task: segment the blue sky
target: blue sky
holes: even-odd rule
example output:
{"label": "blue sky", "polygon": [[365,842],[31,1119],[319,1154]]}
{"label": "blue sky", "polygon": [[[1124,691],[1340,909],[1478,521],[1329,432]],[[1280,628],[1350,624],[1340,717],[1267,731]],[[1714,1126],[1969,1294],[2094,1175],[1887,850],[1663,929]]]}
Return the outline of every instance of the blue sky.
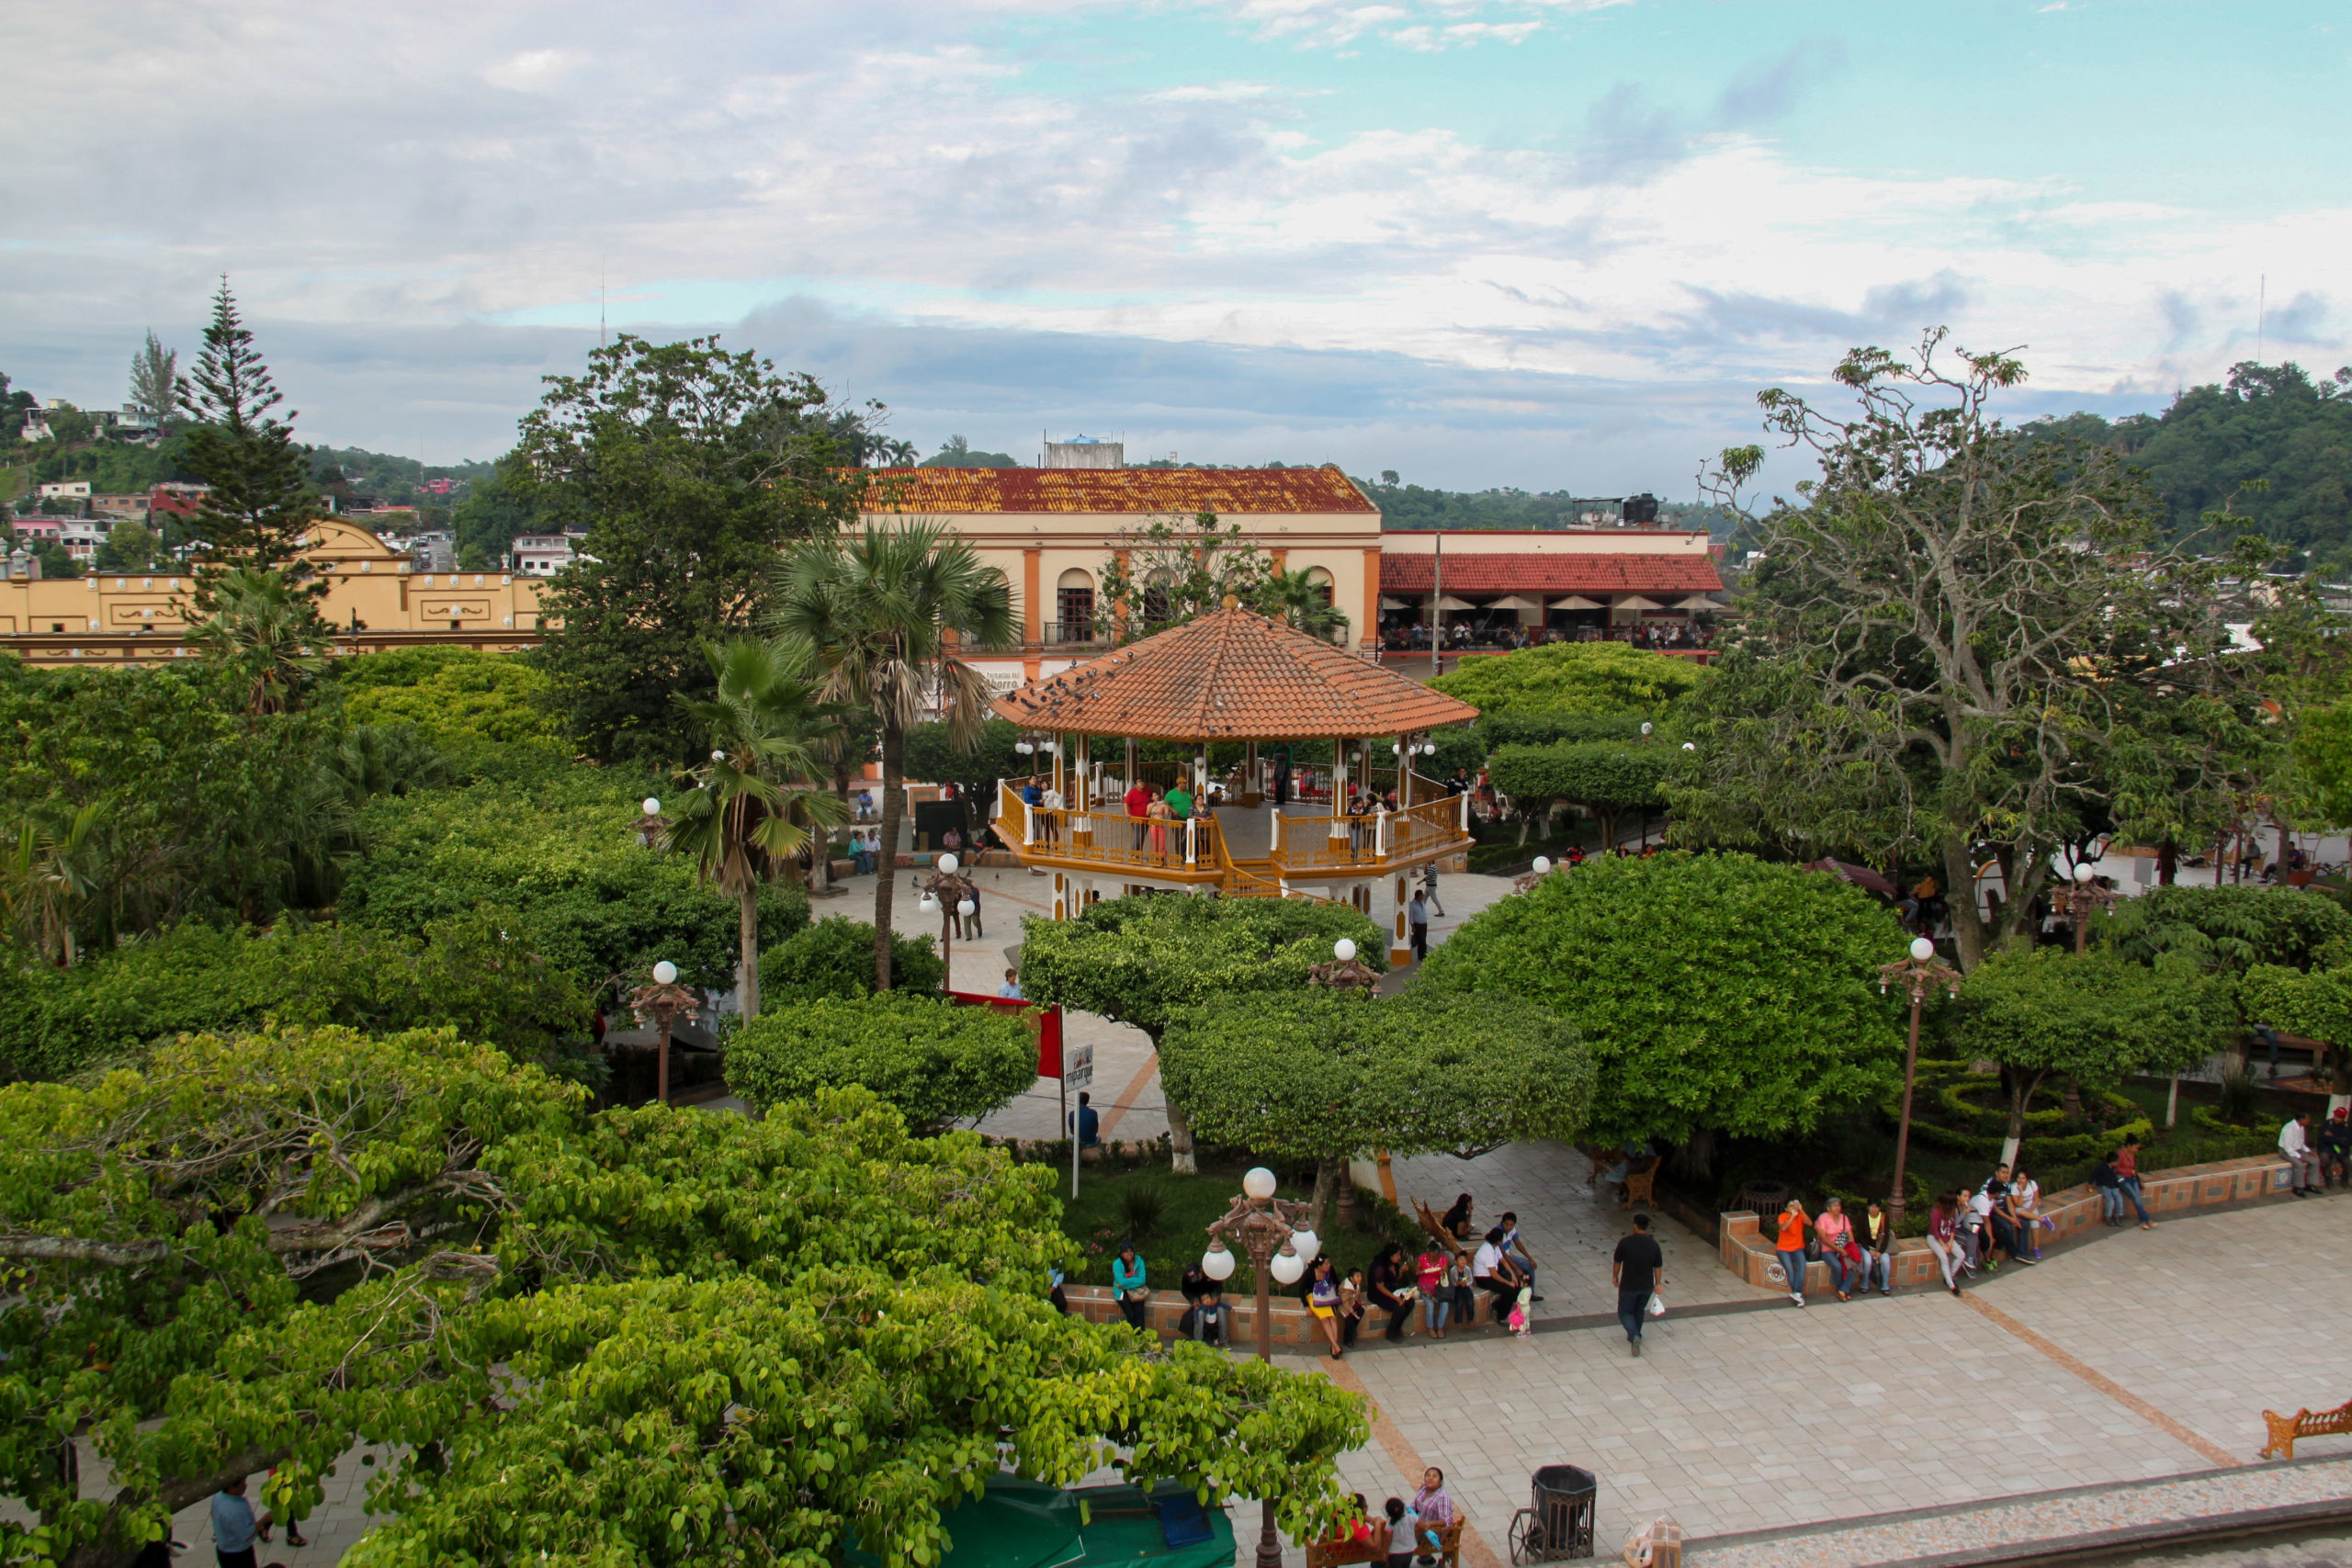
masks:
{"label": "blue sky", "polygon": [[573,367],[594,335],[600,276],[613,325],[662,337],[711,330],[893,409],[893,430],[929,451],[950,433],[1027,457],[1042,432],[1126,434],[1132,449],[1215,461],[1326,460],[1439,484],[1687,493],[1706,454],[1755,434],[1755,389],[1815,386],[1844,348],[1948,322],[1968,345],[2021,346],[2034,378],[2011,412],[2150,409],[2256,351],[2329,371],[2352,356],[2336,277],[2352,245],[2352,197],[2335,121],[2352,78],[2352,16],[2321,4],[1738,4],[1717,0],[1236,0],[1225,5],[1088,5],[1082,0],[879,1],[860,6],[407,4],[370,8],[197,1],[25,11],[0,65],[0,92],[40,133],[0,175],[0,367],[33,391],[109,404],[143,330],[192,347],[213,276],[229,271],[311,438],[453,458],[502,451],[545,374]]}

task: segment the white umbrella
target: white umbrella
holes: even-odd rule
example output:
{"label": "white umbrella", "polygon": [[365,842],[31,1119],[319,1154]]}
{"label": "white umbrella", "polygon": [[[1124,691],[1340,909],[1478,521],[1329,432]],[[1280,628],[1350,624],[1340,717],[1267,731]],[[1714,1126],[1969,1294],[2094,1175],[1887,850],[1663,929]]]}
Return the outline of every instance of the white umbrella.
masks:
{"label": "white umbrella", "polygon": [[1637,594],[1616,599],[1614,607],[1619,609],[1645,610],[1658,610],[1665,607],[1659,604]]}
{"label": "white umbrella", "polygon": [[1541,611],[1544,607],[1544,602],[1540,597],[1527,594],[1513,594],[1499,598],[1492,602],[1491,608],[1519,611]]}
{"label": "white umbrella", "polygon": [[1419,608],[1416,601],[1383,595],[1379,601],[1379,608],[1386,610],[1399,610]]}
{"label": "white umbrella", "polygon": [[1452,596],[1442,596],[1437,600],[1437,607],[1442,610],[1461,611],[1481,607],[1469,602]]}
{"label": "white umbrella", "polygon": [[1601,609],[1606,607],[1602,603],[1584,596],[1574,594],[1550,601],[1550,609],[1584,610]]}
{"label": "white umbrella", "polygon": [[1687,596],[1679,601],[1675,607],[1685,610],[1713,609],[1721,607],[1717,602],[1703,594]]}

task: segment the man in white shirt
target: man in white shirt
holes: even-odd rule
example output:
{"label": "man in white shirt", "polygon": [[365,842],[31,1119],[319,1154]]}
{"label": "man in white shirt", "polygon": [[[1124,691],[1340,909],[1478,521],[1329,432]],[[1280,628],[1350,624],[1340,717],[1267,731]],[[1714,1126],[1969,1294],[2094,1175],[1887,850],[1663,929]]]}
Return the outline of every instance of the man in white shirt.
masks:
{"label": "man in white shirt", "polygon": [[2283,1126],[2278,1140],[2278,1150],[2288,1162],[2292,1178],[2292,1190],[2297,1197],[2321,1193],[2318,1162],[2310,1146],[2308,1132],[2309,1113],[2299,1113]]}

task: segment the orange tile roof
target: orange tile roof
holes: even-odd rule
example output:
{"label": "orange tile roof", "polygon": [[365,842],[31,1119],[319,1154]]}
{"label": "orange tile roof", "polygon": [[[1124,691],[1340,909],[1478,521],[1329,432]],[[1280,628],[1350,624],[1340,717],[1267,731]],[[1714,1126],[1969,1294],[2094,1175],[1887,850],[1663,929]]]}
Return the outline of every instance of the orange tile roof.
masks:
{"label": "orange tile roof", "polygon": [[1038,730],[1173,740],[1251,739],[1391,736],[1475,719],[1477,709],[1250,610],[1227,607],[997,699],[996,711],[1017,724]]}
{"label": "orange tile roof", "polygon": [[[1442,586],[1447,594],[1534,592],[1555,593],[1619,592],[1698,593],[1722,592],[1724,585],[1711,556],[1694,554],[1606,553],[1554,554],[1448,551],[1442,561]],[[1431,592],[1437,573],[1435,557],[1426,554],[1384,554],[1380,563],[1380,590],[1391,593]]]}
{"label": "orange tile roof", "polygon": [[1223,514],[1377,513],[1377,510],[1336,467],[1271,469],[1176,469],[887,468],[865,471],[870,486],[862,509],[869,513],[1193,513],[1204,511]]}

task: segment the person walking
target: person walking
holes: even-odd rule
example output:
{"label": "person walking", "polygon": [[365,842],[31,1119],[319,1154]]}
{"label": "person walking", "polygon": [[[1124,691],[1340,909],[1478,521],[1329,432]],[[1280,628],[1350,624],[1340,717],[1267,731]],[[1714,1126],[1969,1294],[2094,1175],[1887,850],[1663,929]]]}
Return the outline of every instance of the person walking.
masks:
{"label": "person walking", "polygon": [[1432,861],[1425,865],[1422,879],[1423,890],[1434,913],[1441,917],[1446,917],[1446,912],[1439,897],[1438,885],[1439,874],[1436,863]]}
{"label": "person walking", "polygon": [[1429,910],[1423,892],[1417,890],[1412,895],[1407,910],[1409,936],[1409,950],[1416,964],[1427,961],[1429,942]]}
{"label": "person walking", "polygon": [[2297,1196],[2315,1195],[2324,1190],[2319,1179],[2319,1163],[2310,1143],[2308,1112],[2299,1112],[2283,1125],[2278,1139],[2278,1151],[2287,1161],[2292,1182],[2291,1191]]}
{"label": "person walking", "polygon": [[1148,1329],[1148,1308],[1147,1265],[1131,1243],[1122,1247],[1112,1266],[1114,1294],[1121,1312],[1131,1327]]}
{"label": "person walking", "polygon": [[1854,1220],[1854,1239],[1861,1258],[1860,1290],[1866,1294],[1875,1279],[1883,1295],[1891,1296],[1891,1266],[1894,1245],[1892,1220],[1880,1202],[1874,1200],[1868,1201],[1864,1214]]}
{"label": "person walking", "polygon": [[2136,1134],[2128,1134],[2116,1154],[2116,1167],[2120,1192],[2129,1201],[2139,1216],[2142,1230],[2153,1230],[2156,1226],[2143,1201],[2143,1187],[2137,1169],[2137,1158],[2141,1142]]}
{"label": "person walking", "polygon": [[246,1496],[247,1479],[238,1476],[212,1495],[209,1511],[214,1536],[216,1562],[220,1568],[257,1568],[254,1540],[268,1541],[271,1529],[271,1516],[266,1512],[256,1517]]}
{"label": "person walking", "polygon": [[1789,1287],[1791,1300],[1799,1309],[1804,1305],[1804,1292],[1806,1281],[1807,1261],[1805,1251],[1805,1233],[1810,1222],[1801,1201],[1792,1197],[1788,1201],[1780,1217],[1776,1249],[1779,1261]]}
{"label": "person walking", "polygon": [[1366,1280],[1370,1304],[1390,1314],[1383,1337],[1390,1343],[1401,1342],[1410,1325],[1412,1285],[1407,1283],[1402,1246],[1393,1241],[1384,1245],[1373,1261]]}
{"label": "person walking", "polygon": [[1451,1307],[1451,1292],[1453,1258],[1450,1251],[1434,1249],[1433,1246],[1425,1246],[1415,1259],[1414,1269],[1425,1330],[1432,1339],[1442,1339]]}
{"label": "person walking", "polygon": [[1618,1291],[1617,1315],[1629,1341],[1629,1354],[1635,1359],[1642,1355],[1642,1335],[1650,1298],[1663,1281],[1663,1254],[1659,1244],[1650,1233],[1651,1220],[1647,1213],[1636,1213],[1632,1219],[1633,1231],[1617,1243],[1612,1258],[1612,1282]]}
{"label": "person walking", "polygon": [[1960,1280],[1966,1266],[1959,1233],[1959,1209],[1954,1193],[1941,1193],[1936,1199],[1928,1218],[1928,1242],[1937,1258],[1950,1292],[1956,1296],[1962,1293]]}

